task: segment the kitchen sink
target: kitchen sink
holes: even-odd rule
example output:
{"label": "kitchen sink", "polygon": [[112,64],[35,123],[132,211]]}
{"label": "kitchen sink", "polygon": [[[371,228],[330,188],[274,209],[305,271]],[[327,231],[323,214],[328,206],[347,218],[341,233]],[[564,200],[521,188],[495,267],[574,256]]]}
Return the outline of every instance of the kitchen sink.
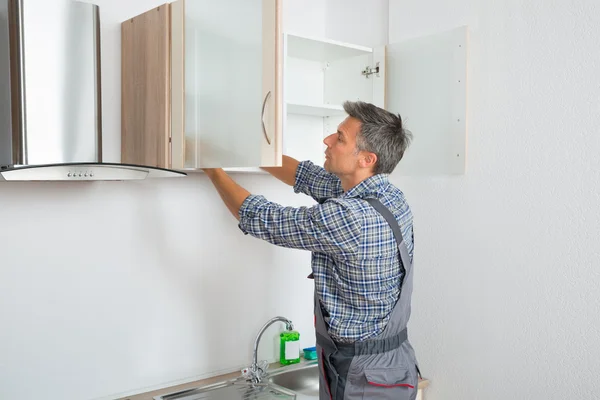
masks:
{"label": "kitchen sink", "polygon": [[154,397],[153,400],[237,400],[283,400],[285,399],[292,400],[296,399],[296,394],[285,389],[266,383],[253,384],[245,382],[241,380],[234,380],[215,384]]}
{"label": "kitchen sink", "polygon": [[304,396],[301,398],[318,398],[319,394],[319,373],[317,360],[313,362],[292,367],[286,367],[269,375],[268,382]]}
{"label": "kitchen sink", "polygon": [[242,377],[209,385],[153,397],[154,400],[232,400],[236,399],[245,400],[269,400],[273,399],[282,400],[286,399],[307,400],[319,399],[319,380],[318,365],[317,360],[291,366],[281,367],[268,374],[260,383],[255,384],[245,381]]}

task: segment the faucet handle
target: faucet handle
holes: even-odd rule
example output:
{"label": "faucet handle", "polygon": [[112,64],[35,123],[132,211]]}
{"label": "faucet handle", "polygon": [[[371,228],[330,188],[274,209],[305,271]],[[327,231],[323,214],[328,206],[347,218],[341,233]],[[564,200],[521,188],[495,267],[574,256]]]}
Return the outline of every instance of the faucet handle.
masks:
{"label": "faucet handle", "polygon": [[262,378],[266,376],[269,365],[269,363],[265,360],[258,362],[258,366],[254,364],[241,370],[242,375],[244,379],[251,382],[256,383],[261,382]]}
{"label": "faucet handle", "polygon": [[246,367],[241,370],[242,377],[246,380],[248,381],[252,381],[254,377],[251,367]]}

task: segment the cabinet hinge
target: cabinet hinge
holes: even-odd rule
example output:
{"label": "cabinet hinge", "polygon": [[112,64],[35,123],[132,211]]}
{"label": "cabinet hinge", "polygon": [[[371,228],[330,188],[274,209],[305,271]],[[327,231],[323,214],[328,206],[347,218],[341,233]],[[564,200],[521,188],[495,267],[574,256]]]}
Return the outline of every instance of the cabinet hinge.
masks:
{"label": "cabinet hinge", "polygon": [[375,66],[376,67],[372,67],[368,66],[360,73],[368,79],[370,75],[374,75],[373,74],[377,77],[381,76],[380,75],[379,73],[380,71],[379,62],[377,62]]}

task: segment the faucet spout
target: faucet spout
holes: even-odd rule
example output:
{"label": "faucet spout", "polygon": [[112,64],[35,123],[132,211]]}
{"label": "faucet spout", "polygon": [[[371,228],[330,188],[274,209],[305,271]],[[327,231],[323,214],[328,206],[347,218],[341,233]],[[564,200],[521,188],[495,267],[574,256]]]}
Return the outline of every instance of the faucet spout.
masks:
{"label": "faucet spout", "polygon": [[260,330],[255,340],[253,350],[253,360],[249,370],[250,379],[254,383],[259,383],[262,378],[265,374],[264,370],[258,366],[258,348],[260,340],[265,330],[271,325],[276,322],[282,322],[286,324],[286,328],[289,332],[294,329],[292,321],[284,317],[279,316],[273,318],[265,323],[263,327]]}

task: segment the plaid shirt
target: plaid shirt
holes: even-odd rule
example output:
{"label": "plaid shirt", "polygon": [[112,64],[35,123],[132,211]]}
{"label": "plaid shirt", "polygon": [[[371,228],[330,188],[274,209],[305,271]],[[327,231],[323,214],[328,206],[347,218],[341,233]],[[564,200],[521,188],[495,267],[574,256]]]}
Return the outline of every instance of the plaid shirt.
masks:
{"label": "plaid shirt", "polygon": [[245,233],[279,246],[312,251],[312,266],[317,294],[322,304],[324,317],[331,337],[339,342],[354,342],[376,337],[384,330],[399,295],[400,261],[397,244],[387,222],[364,198],[377,198],[390,210],[400,224],[403,237],[411,258],[413,253],[412,224],[412,214],[403,194],[399,189],[390,184],[387,175],[379,174],[366,179],[344,194],[339,178],[307,160],[297,168],[294,190],[311,196],[320,203],[312,207],[286,207],[267,201],[263,196],[251,195],[245,200],[239,211],[240,220],[239,227]]}

